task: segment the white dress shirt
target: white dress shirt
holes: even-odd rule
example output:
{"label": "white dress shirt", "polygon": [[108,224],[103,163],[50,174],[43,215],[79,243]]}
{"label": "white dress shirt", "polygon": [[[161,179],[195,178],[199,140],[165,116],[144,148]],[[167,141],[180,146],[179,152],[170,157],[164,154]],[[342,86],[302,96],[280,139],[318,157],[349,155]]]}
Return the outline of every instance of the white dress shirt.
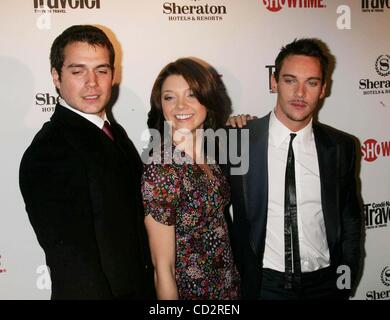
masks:
{"label": "white dress shirt", "polygon": [[61,98],[59,100],[59,104],[68,109],[78,114],[94,124],[101,129],[103,128],[105,120],[106,121],[108,121],[110,123],[107,118],[106,113],[104,113],[103,118],[95,114],[87,114],[80,111],[70,106]]}
{"label": "white dress shirt", "polygon": [[[321,202],[321,189],[317,154],[312,125],[312,120],[307,126],[296,133],[297,135],[293,141],[293,146],[295,161],[297,212],[297,218],[301,264],[301,272],[311,272],[330,265],[329,251],[326,237],[326,233]],[[265,249],[263,263],[263,268],[269,268],[281,272],[285,272],[284,239],[284,210],[285,176],[288,149],[291,131],[278,120],[273,112],[271,112],[269,127],[268,154],[268,182],[269,186],[268,207],[268,217],[266,231]]]}

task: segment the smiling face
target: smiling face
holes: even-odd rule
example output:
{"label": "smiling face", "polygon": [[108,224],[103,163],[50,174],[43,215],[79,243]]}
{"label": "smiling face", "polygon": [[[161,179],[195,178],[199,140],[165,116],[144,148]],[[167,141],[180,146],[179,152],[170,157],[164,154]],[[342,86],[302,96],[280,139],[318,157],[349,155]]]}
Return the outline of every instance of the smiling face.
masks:
{"label": "smiling face", "polygon": [[297,131],[305,127],[310,121],[317,107],[318,103],[325,95],[326,83],[323,84],[321,65],[319,59],[314,57],[301,55],[290,55],[285,58],[282,65],[279,76],[278,83],[273,75],[272,78],[272,90],[278,93],[277,102],[275,110],[276,117],[287,127],[293,131]]}
{"label": "smiling face", "polygon": [[184,77],[180,75],[169,75],[162,84],[161,93],[161,104],[165,120],[171,122],[173,133],[177,130],[184,131],[183,129],[189,130],[194,135],[196,130],[202,128],[207,115],[207,111],[205,106],[201,104],[195,96]]}
{"label": "smiling face", "polygon": [[113,75],[113,71],[109,61],[109,51],[106,47],[98,46],[93,46],[84,42],[74,42],[67,45],[64,50],[64,62],[62,68],[61,77],[53,67],[52,72],[53,82],[60,92],[61,96],[68,105],[84,113],[97,115],[103,117],[106,105],[108,104],[111,94]]}

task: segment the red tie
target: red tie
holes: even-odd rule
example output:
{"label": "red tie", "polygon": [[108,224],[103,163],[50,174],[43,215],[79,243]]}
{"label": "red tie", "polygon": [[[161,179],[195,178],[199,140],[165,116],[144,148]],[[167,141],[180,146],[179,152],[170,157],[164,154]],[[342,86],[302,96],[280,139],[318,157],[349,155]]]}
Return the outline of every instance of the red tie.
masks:
{"label": "red tie", "polygon": [[108,121],[105,121],[102,129],[105,134],[113,141],[114,141],[114,138],[111,130],[110,125]]}

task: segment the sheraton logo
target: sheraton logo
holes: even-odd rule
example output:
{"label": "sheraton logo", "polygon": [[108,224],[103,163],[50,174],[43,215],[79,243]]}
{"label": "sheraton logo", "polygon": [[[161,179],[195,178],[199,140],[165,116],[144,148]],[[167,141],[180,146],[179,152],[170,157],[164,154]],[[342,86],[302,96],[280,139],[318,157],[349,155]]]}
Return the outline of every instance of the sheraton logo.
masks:
{"label": "sheraton logo", "polygon": [[324,0],[263,0],[262,2],[267,9],[272,12],[277,12],[281,10],[286,7],[292,9],[319,9],[326,8],[326,5]]}
{"label": "sheraton logo", "polygon": [[390,286],[390,266],[387,266],[382,270],[381,275],[381,279],[382,283],[386,286]]}
{"label": "sheraton logo", "polygon": [[169,21],[186,21],[191,22],[218,21],[222,21],[225,15],[227,15],[228,11],[226,6],[218,4],[218,5],[206,3],[202,3],[198,0],[194,0],[190,1],[186,0],[187,1],[175,2],[164,2],[162,5],[162,11],[165,16],[167,16]]}
{"label": "sheraton logo", "polygon": [[60,96],[58,95],[54,96],[49,93],[44,93],[40,92],[35,94],[35,105],[39,107],[40,107],[42,112],[53,112],[57,103],[59,103]]}
{"label": "sheraton logo", "polygon": [[384,54],[385,55],[380,55],[377,59],[375,63],[375,67],[377,74],[383,77],[386,77],[390,75],[390,55]]}
{"label": "sheraton logo", "polygon": [[390,266],[385,266],[381,271],[379,276],[380,280],[385,287],[383,288],[386,290],[375,290],[367,291],[366,294],[366,300],[389,300],[390,298],[390,287],[389,289],[390,283]]}
{"label": "sheraton logo", "polygon": [[372,79],[368,78],[363,78],[359,80],[359,88],[364,95],[390,94],[390,78],[389,80],[390,72],[390,55],[386,54],[381,54],[383,55],[378,56],[373,64],[376,72],[381,78]]}

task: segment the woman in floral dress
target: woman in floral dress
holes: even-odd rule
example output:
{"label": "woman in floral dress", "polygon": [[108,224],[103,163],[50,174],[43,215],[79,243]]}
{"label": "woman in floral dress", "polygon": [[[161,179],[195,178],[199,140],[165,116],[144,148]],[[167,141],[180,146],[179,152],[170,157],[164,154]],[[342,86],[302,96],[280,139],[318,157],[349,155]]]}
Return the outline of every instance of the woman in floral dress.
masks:
{"label": "woman in floral dress", "polygon": [[[224,211],[229,202],[230,196],[229,185],[218,164],[201,151],[204,142],[203,129],[216,129],[222,127],[230,114],[230,105],[226,103],[220,80],[215,70],[193,59],[183,58],[169,64],[161,71],[154,84],[151,96],[151,110],[149,114],[148,124],[150,128],[157,129],[164,139],[164,143],[158,144],[158,153],[154,152],[145,168],[142,183],[142,191],[145,210],[145,224],[148,234],[153,263],[155,268],[155,284],[158,299],[239,299],[239,276],[234,263]],[[164,123],[169,125],[170,133],[164,132]]]}

